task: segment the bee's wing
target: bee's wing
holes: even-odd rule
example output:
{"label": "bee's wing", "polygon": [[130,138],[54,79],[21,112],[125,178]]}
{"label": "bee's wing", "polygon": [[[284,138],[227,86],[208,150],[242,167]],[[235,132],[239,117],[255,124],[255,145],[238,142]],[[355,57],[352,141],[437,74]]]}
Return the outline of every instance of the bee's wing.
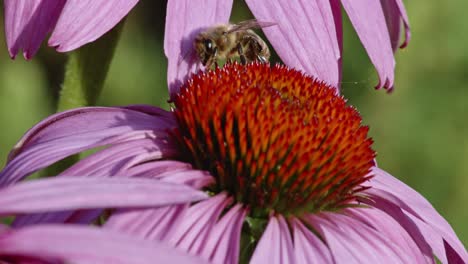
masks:
{"label": "bee's wing", "polygon": [[232,25],[232,26],[227,32],[227,33],[231,33],[233,32],[246,30],[256,28],[263,28],[273,26],[277,24],[273,22],[271,22],[259,21],[255,19],[250,19],[252,20],[248,20],[237,23]]}

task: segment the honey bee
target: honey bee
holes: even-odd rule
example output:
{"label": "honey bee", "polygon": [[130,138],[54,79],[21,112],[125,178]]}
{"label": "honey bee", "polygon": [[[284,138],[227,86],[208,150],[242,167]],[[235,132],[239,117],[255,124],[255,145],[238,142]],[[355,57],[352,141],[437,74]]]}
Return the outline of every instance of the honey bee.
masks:
{"label": "honey bee", "polygon": [[215,26],[207,29],[199,33],[194,40],[194,48],[202,64],[210,69],[213,64],[217,65],[218,59],[230,60],[235,57],[239,57],[242,64],[256,60],[263,62],[267,62],[270,56],[270,52],[267,45],[264,40],[251,29],[257,28],[261,28],[275,25],[275,23],[265,22],[260,22],[256,20],[248,20],[235,24],[224,24]]}

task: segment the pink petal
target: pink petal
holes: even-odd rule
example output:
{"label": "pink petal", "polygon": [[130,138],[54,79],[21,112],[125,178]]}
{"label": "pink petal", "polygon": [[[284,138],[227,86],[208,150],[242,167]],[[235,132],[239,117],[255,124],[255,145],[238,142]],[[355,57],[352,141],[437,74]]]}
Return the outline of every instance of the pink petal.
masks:
{"label": "pink petal", "polygon": [[408,255],[412,258],[414,263],[434,263],[434,258],[429,247],[425,246],[426,247],[419,248],[417,244],[404,228],[404,226],[389,215],[382,211],[376,208],[355,208],[351,209],[347,209],[345,213],[358,220],[370,226],[394,243],[394,245],[399,247]]}
{"label": "pink petal", "polygon": [[[118,159],[119,153],[114,153],[114,155],[106,155],[112,158],[108,161],[97,158],[96,164],[92,154],[86,159],[79,162],[61,174],[60,176],[68,176],[66,175],[81,176],[92,175],[93,178],[106,176],[121,177],[141,176],[134,174],[133,168],[145,167],[145,168],[153,166],[157,168],[159,163],[168,164],[176,163],[177,162],[164,161],[148,162],[129,169],[129,171],[120,167],[125,167],[135,159],[133,158],[128,161],[123,160],[114,164],[112,157]],[[88,210],[84,211],[76,212],[47,213],[18,216],[13,223],[15,227],[19,227],[32,224],[43,223],[59,223],[63,222],[76,223],[88,223],[93,220],[101,214],[101,210]],[[156,179],[166,182],[187,185],[196,189],[200,189],[214,182],[214,178],[206,172],[192,169],[185,169],[181,170],[176,167],[172,170],[155,176],[149,173],[152,171],[143,171],[141,177]],[[118,147],[117,152],[120,151],[124,153],[134,154],[132,150],[127,150]],[[118,144],[121,145],[129,145],[133,146],[139,141]],[[149,148],[149,144],[143,144],[145,148]],[[109,149],[105,149],[95,154],[96,155]],[[83,163],[91,163],[88,165],[80,165]],[[74,170],[75,167],[79,167],[79,170]],[[90,162],[86,161],[90,158]]]}
{"label": "pink petal", "polygon": [[14,58],[18,53],[20,49],[23,49],[24,57],[29,60],[38,50],[42,42],[55,25],[65,3],[65,0],[4,0],[5,22],[5,32],[8,49],[11,57]]}
{"label": "pink petal", "polygon": [[[164,150],[167,143],[159,142],[162,140],[142,139],[119,143],[89,156],[75,164],[71,167],[60,174],[60,176],[87,176],[92,175],[92,177],[114,176],[119,175],[121,170],[123,176],[132,176],[130,174],[125,173],[125,168],[129,166],[140,157],[155,158],[165,155],[171,155],[169,150]],[[77,222],[91,221],[101,213],[101,210],[91,210],[93,211],[80,212],[80,214],[72,216],[72,212],[33,214],[25,215],[16,217],[13,226],[18,227],[32,224],[43,223]]]}
{"label": "pink petal", "polygon": [[157,134],[166,135],[168,129],[173,128],[170,123],[156,116],[123,108],[88,107],[90,108],[80,108],[53,115],[36,125],[25,134],[10,154],[8,164],[0,174],[0,185],[7,185],[19,180],[31,173],[70,155],[99,146],[145,138],[155,138]]}
{"label": "pink petal", "polygon": [[427,229],[425,227],[421,228],[410,218],[408,216],[401,208],[393,204],[386,200],[379,197],[374,196],[370,196],[372,200],[367,199],[365,203],[369,205],[385,212],[393,218],[405,229],[415,242],[418,245],[419,249],[423,254],[432,256],[434,254],[446,264],[446,258],[443,247],[442,243],[443,239],[439,236],[434,239],[426,240],[428,236],[434,236],[436,233],[432,231],[427,234],[423,234],[423,231],[427,233]]}
{"label": "pink petal", "polygon": [[185,81],[189,74],[196,70],[197,60],[193,51],[193,41],[197,33],[204,28],[217,24],[228,22],[232,6],[232,0],[208,0],[204,1],[182,0],[169,0],[167,5],[166,22],[164,45],[165,54],[168,59],[168,76],[169,92],[171,95],[178,92],[181,84]]}
{"label": "pink petal", "polygon": [[59,19],[52,35],[48,43],[51,46],[57,46],[57,50],[63,52],[70,51],[95,40],[110,30],[127,15],[130,11],[138,2],[138,0],[115,0],[111,1],[103,0],[67,0],[66,4]]}
{"label": "pink petal", "polygon": [[149,179],[125,178],[93,178],[71,177],[69,178],[57,177],[24,182],[0,190],[0,214],[18,214],[65,210],[100,208],[160,206],[182,203],[201,200],[207,197],[204,193],[196,190],[184,185],[168,183]]}
{"label": "pink petal", "polygon": [[389,174],[378,168],[374,167],[372,173],[376,176],[369,181],[371,188],[365,192],[374,197],[381,198],[401,208],[410,214],[415,216],[432,228],[434,232],[445,240],[461,258],[468,262],[468,254],[448,222],[438,213],[426,199],[414,190]]}
{"label": "pink petal", "polygon": [[241,231],[247,211],[241,205],[237,204],[224,214],[218,223],[214,227],[207,241],[206,241],[201,255],[213,263],[224,263],[228,264],[230,263],[235,264],[239,263],[240,241]]}
{"label": "pink petal", "polygon": [[[409,28],[409,24],[405,9],[403,4],[401,0],[381,0],[382,7],[384,12],[391,41],[394,52],[398,47],[402,48],[406,47],[409,41],[411,36]],[[399,44],[400,40],[401,25],[402,19],[404,24],[405,30],[405,41],[401,45]]]}
{"label": "pink petal", "polygon": [[403,251],[384,236],[360,221],[354,219],[337,213],[324,213],[320,215],[309,215],[306,217],[309,224],[313,226],[324,239],[333,255],[335,262],[340,263],[413,263],[410,257]]}
{"label": "pink petal", "polygon": [[295,219],[290,220],[293,232],[295,258],[298,263],[310,263],[314,262],[319,263],[333,263],[333,259],[330,251],[326,245],[321,241],[319,237],[306,227],[298,219],[294,218]]}
{"label": "pink petal", "polygon": [[149,139],[138,139],[127,142],[118,143],[111,146],[85,158],[63,172],[59,175],[66,176],[83,176],[92,175],[93,177],[123,175],[129,176],[126,170],[137,164],[157,159],[175,157],[176,153],[177,153],[176,148],[170,141],[161,138]]}
{"label": "pink petal", "polygon": [[156,240],[163,241],[179,224],[188,207],[187,205],[172,205],[163,207],[144,209],[123,209],[115,211],[104,225],[104,228],[115,230],[119,232],[130,234],[136,237],[152,240]]}
{"label": "pink petal", "polygon": [[380,88],[383,87],[389,90],[393,88],[395,63],[389,35],[385,20],[385,18],[380,1],[370,0],[365,1],[345,0],[341,0],[342,4],[348,15],[372,62],[375,66],[379,76],[379,82],[376,88]]}
{"label": "pink petal", "polygon": [[228,205],[233,201],[226,194],[222,193],[211,198],[191,206],[182,217],[182,220],[170,235],[166,238],[168,242],[178,248],[196,255],[199,255],[202,251],[204,245],[211,235],[211,232],[221,214],[227,205]]}
{"label": "pink petal", "polygon": [[282,263],[296,263],[291,233],[285,219],[281,215],[270,218],[266,229],[261,237],[250,261],[250,263],[267,263],[271,264]]}
{"label": "pink petal", "polygon": [[340,57],[338,61],[338,72],[339,76],[338,80],[339,82],[338,86],[339,88],[342,78],[342,58],[341,54],[343,53],[343,32],[342,17],[340,0],[330,0],[330,3],[334,19],[335,27],[336,31]]}
{"label": "pink petal", "polygon": [[159,178],[158,176],[162,174],[167,172],[180,171],[189,171],[193,170],[191,164],[175,160],[159,160],[159,161],[144,163],[137,166],[132,167],[127,170],[127,174],[130,176],[134,176],[151,177]]}
{"label": "pink petal", "polygon": [[207,263],[200,259],[189,256],[166,245],[152,241],[141,240],[124,234],[112,232],[107,230],[90,227],[77,226],[39,225],[37,226],[14,230],[0,234],[0,256],[21,256],[39,259],[52,259],[67,263],[130,263],[135,264],[139,263],[146,264],[156,259],[159,263]]}
{"label": "pink petal", "polygon": [[293,1],[268,1],[246,0],[247,4],[257,20],[277,23],[277,25],[262,29],[270,41],[273,47],[286,65],[301,70],[322,80],[338,88],[340,76],[340,68],[339,61],[341,57],[340,50],[337,38],[339,33],[335,28],[335,21],[329,0],[317,0],[309,1],[305,0]]}

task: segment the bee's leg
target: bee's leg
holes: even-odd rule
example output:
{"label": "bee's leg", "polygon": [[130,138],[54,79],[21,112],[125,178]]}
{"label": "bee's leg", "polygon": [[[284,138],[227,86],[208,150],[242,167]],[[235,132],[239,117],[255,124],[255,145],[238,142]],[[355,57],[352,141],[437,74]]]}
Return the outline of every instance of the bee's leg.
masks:
{"label": "bee's leg", "polygon": [[245,65],[247,62],[247,60],[243,51],[242,45],[243,44],[239,43],[237,45],[237,50],[240,57],[241,63]]}
{"label": "bee's leg", "polygon": [[205,66],[205,69],[211,69],[212,64],[213,66],[213,61],[210,57],[206,62],[204,66]]}
{"label": "bee's leg", "polygon": [[267,59],[265,57],[261,56],[258,55],[257,57],[258,58],[256,59],[262,63],[266,63],[267,61]]}
{"label": "bee's leg", "polygon": [[211,69],[211,68],[213,65],[214,64],[216,68],[218,67],[217,60],[216,61],[217,55],[217,46],[214,50],[213,54],[207,57],[205,65],[205,69]]}

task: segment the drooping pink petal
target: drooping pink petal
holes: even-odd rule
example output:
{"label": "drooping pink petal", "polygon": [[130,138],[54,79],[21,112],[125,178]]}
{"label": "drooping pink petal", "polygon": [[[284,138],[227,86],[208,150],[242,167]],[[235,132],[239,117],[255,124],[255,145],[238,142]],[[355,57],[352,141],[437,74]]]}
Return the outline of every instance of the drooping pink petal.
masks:
{"label": "drooping pink petal", "polygon": [[131,263],[135,264],[140,263],[145,264],[155,260],[159,263],[206,263],[206,261],[188,255],[164,244],[153,241],[146,241],[120,233],[112,232],[108,230],[82,226],[46,225],[39,225],[26,228],[12,230],[0,234],[0,257],[29,257],[34,259],[43,260],[51,259],[66,263],[114,263],[118,264]]}
{"label": "drooping pink petal", "polygon": [[11,58],[14,58],[22,48],[25,59],[30,59],[38,50],[42,42],[55,25],[65,3],[65,0],[4,0],[5,22],[5,32],[7,45]]}
{"label": "drooping pink petal", "polygon": [[443,238],[431,229],[424,224],[422,227],[416,223],[409,217],[407,213],[403,211],[400,207],[382,198],[375,196],[370,195],[372,200],[366,199],[365,203],[369,205],[385,212],[393,218],[405,229],[415,242],[418,246],[421,252],[424,252],[425,255],[434,255],[438,257],[443,263],[447,263],[446,253],[443,246]]}
{"label": "drooping pink petal", "polygon": [[182,221],[174,228],[174,230],[166,239],[170,244],[191,254],[200,255],[207,240],[210,238],[212,230],[221,214],[227,205],[228,205],[232,202],[232,198],[228,197],[224,192],[194,205],[187,209],[182,217]]}
{"label": "drooping pink petal", "polygon": [[[95,178],[104,176],[121,177],[139,177],[155,179],[166,182],[187,185],[196,189],[200,189],[214,182],[214,178],[206,172],[191,169],[191,166],[185,163],[174,161],[156,161],[148,162],[126,169],[129,163],[132,164],[135,159],[131,158],[127,161],[123,160],[115,164],[112,160],[108,162],[98,158],[95,164],[94,156],[113,148],[116,147],[117,152],[120,151],[131,154],[135,154],[131,149],[127,150],[121,148],[117,145],[124,145],[133,146],[139,141],[121,143],[90,156],[74,165],[69,169],[60,174],[59,176],[85,176],[90,175]],[[84,210],[77,212],[68,211],[62,212],[31,214],[16,217],[13,226],[20,227],[32,224],[45,223],[59,223],[63,222],[74,223],[88,223],[93,220],[101,214],[102,210]],[[114,157],[121,155],[115,152]],[[144,144],[148,148],[152,145]],[[76,171],[75,167],[80,167]],[[148,154],[149,158],[153,155]],[[82,163],[91,163],[87,164],[82,165]],[[113,149],[110,155],[115,151]]]}
{"label": "drooping pink petal", "polygon": [[56,46],[58,51],[64,52],[72,50],[97,39],[110,30],[127,15],[130,11],[138,2],[138,0],[115,0],[111,1],[103,0],[67,0],[53,33],[48,43],[51,46]]}
{"label": "drooping pink petal", "polygon": [[338,213],[323,213],[320,215],[307,215],[305,218],[308,222],[324,239],[333,255],[335,262],[340,263],[414,263],[412,258],[384,236],[378,232],[362,222]]}
{"label": "drooping pink petal", "polygon": [[94,177],[104,176],[127,175],[128,177],[127,169],[139,163],[143,163],[147,161],[174,157],[177,152],[175,147],[171,142],[166,139],[158,138],[152,139],[144,138],[115,144],[94,154],[89,156],[75,164],[60,174],[62,176],[74,176],[91,175]]}
{"label": "drooping pink petal", "polygon": [[[415,223],[421,232],[429,230],[434,234],[423,234],[424,236],[435,235],[439,236],[439,247],[435,244],[431,246],[439,259],[445,259],[446,253],[442,239],[446,241],[449,246],[458,254],[461,259],[468,262],[468,254],[466,250],[447,221],[440,215],[426,199],[414,190],[389,174],[378,168],[374,167],[371,173],[376,176],[369,181],[370,188],[364,192],[375,200],[381,199],[386,201],[390,204],[380,209],[385,211],[398,220],[397,216],[387,210],[391,204],[404,210],[407,215],[411,214],[419,219],[430,227],[430,229]],[[404,201],[400,197],[405,197]],[[433,238],[432,240],[427,242],[434,242]]]}
{"label": "drooping pink petal", "polygon": [[389,33],[387,28],[383,11],[380,1],[370,0],[363,1],[347,0],[340,0],[368,54],[370,59],[376,68],[379,78],[379,82],[375,88],[384,88],[389,90],[393,89],[395,61],[393,55]]}
{"label": "drooping pink petal", "polygon": [[11,214],[19,214],[52,211],[83,209],[125,207],[133,207],[162,206],[202,200],[208,197],[202,192],[184,185],[163,182],[149,179],[135,178],[112,178],[56,177],[25,182],[14,185],[0,190],[0,214],[4,215]]}
{"label": "drooping pink petal", "polygon": [[172,206],[167,206],[155,208],[141,209],[123,209],[115,211],[110,217],[103,227],[132,235],[141,238],[152,240],[157,240],[162,241],[177,227],[187,209],[188,205],[170,205]]}
{"label": "drooping pink petal", "polygon": [[319,239],[317,235],[304,226],[300,220],[295,218],[290,220],[293,232],[295,258],[298,263],[309,263],[313,262],[320,263],[333,263],[333,259],[330,251],[324,243]]}
{"label": "drooping pink petal", "polygon": [[224,214],[220,220],[214,227],[208,239],[204,245],[203,251],[200,255],[207,259],[208,259],[213,263],[219,263],[234,264],[239,263],[240,243],[241,231],[247,211],[239,204],[237,204]]}
{"label": "drooping pink petal", "polygon": [[[177,221],[181,220],[187,209],[186,206],[167,206],[154,209],[124,209],[116,211],[109,219],[105,227],[139,236],[144,238],[161,240],[178,227]],[[192,169],[190,164],[176,161],[156,161],[142,164],[131,168],[125,172],[125,175],[133,177],[139,177],[155,179],[162,181],[188,185],[197,189],[201,188],[209,184],[213,183],[213,178],[205,172]],[[217,199],[210,201],[214,203]]]}
{"label": "drooping pink petal", "polygon": [[4,186],[19,180],[31,173],[70,155],[92,148],[120,142],[148,138],[156,138],[158,134],[166,135],[168,129],[172,128],[171,122],[165,121],[166,117],[160,118],[161,115],[152,115],[126,108],[88,107],[90,108],[80,108],[52,115],[35,126],[25,134],[9,155],[9,162],[0,174],[0,186]]}
{"label": "drooping pink petal", "polygon": [[[158,144],[154,144],[156,140],[141,139],[116,144],[108,148],[89,156],[75,164],[58,176],[73,176],[92,175],[93,178],[97,177],[110,176],[119,177],[142,176],[139,171],[134,173],[125,169],[134,159],[134,155],[153,157],[161,154],[161,148],[158,148]],[[13,226],[20,227],[32,224],[45,223],[59,223],[63,222],[80,223],[85,223],[91,221],[101,213],[101,210],[88,210],[74,213],[72,211],[24,215],[16,217]],[[142,166],[147,167],[158,162],[149,162],[135,167],[138,168]],[[171,164],[171,161],[160,161],[165,163]],[[208,180],[202,177],[205,182]],[[202,182],[202,179],[197,180]]]}
{"label": "drooping pink petal", "polygon": [[86,107],[73,109],[52,115],[37,124],[29,130],[19,141],[10,154],[8,158],[10,160],[15,157],[18,152],[32,144],[44,142],[63,137],[109,129],[108,135],[114,136],[135,130],[146,130],[151,129],[158,130],[162,130],[173,127],[175,119],[171,121],[168,119],[174,119],[173,114],[159,108],[151,106],[137,106],[119,107]]}
{"label": "drooping pink petal", "polygon": [[228,23],[232,7],[232,0],[209,0],[203,1],[181,0],[169,0],[167,6],[164,46],[165,55],[168,59],[168,77],[169,93],[172,95],[178,91],[182,82],[184,82],[190,73],[195,71],[197,62],[193,49],[193,41],[197,33],[201,30],[207,27],[222,23]]}
{"label": "drooping pink petal", "polygon": [[148,163],[141,164],[128,169],[129,175],[136,176],[142,176],[153,177],[161,174],[167,172],[183,170],[192,170],[192,166],[191,164],[175,160],[162,160],[160,161]]}
{"label": "drooping pink petal", "polygon": [[391,240],[395,245],[399,247],[407,254],[412,257],[415,263],[434,263],[434,258],[431,249],[425,244],[420,244],[421,247],[415,242],[413,237],[405,230],[401,223],[396,220],[386,213],[376,208],[354,208],[345,210],[346,214],[370,226]]}
{"label": "drooping pink petal", "polygon": [[259,241],[250,261],[250,263],[268,263],[272,264],[289,263],[296,263],[291,234],[288,225],[282,215],[270,217],[267,227]]}
{"label": "drooping pink petal", "polygon": [[305,0],[291,1],[267,1],[245,0],[257,20],[276,23],[277,25],[262,29],[274,48],[278,54],[286,65],[301,70],[322,80],[330,84],[335,87],[339,86],[340,70],[339,61],[341,57],[335,26],[335,21],[329,0],[317,0],[309,1]]}

